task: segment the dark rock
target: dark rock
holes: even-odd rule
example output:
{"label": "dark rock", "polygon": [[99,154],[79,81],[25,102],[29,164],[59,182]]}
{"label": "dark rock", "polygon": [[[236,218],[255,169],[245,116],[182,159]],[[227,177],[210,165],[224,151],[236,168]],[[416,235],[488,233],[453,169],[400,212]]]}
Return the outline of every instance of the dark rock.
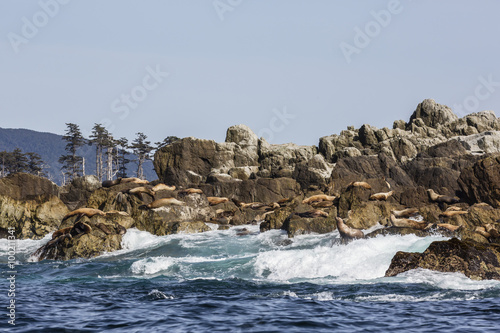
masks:
{"label": "dark rock", "polygon": [[466,168],[462,171],[458,180],[458,184],[469,204],[480,202],[485,202],[497,208],[500,208],[500,156],[499,154],[487,157],[476,162],[473,166]]}
{"label": "dark rock", "polygon": [[478,280],[491,279],[500,280],[500,247],[497,245],[488,245],[467,240],[463,242],[454,237],[452,240],[434,242],[422,253],[417,253],[397,252],[393,258],[390,266],[386,272],[385,276],[394,276],[406,271],[418,268],[428,269],[443,272],[461,272],[471,279]]}
{"label": "dark rock", "polygon": [[16,173],[0,179],[0,195],[8,197],[17,200],[29,200],[41,195],[58,196],[59,192],[57,185],[49,180],[45,178],[25,173]]}

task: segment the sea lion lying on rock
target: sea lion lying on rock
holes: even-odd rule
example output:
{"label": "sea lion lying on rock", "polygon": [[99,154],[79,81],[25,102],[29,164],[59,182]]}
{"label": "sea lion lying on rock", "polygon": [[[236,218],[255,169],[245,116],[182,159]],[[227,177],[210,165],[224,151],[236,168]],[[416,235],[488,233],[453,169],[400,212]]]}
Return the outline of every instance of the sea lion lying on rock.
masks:
{"label": "sea lion lying on rock", "polygon": [[67,214],[63,217],[62,221],[64,221],[69,218],[76,215],[82,216],[86,216],[90,218],[96,215],[106,216],[106,213],[98,209],[88,208],[79,208]]}
{"label": "sea lion lying on rock", "polygon": [[395,217],[400,218],[405,218],[412,217],[418,215],[419,211],[417,208],[406,208],[408,209],[400,210],[395,210],[391,211],[394,215]]}
{"label": "sea lion lying on rock", "polygon": [[427,228],[429,223],[425,222],[417,222],[417,221],[405,218],[396,218],[393,213],[392,215],[391,213],[390,220],[392,226],[397,227],[407,227],[419,230],[423,230]]}
{"label": "sea lion lying on rock", "polygon": [[428,189],[427,191],[430,199],[431,201],[436,202],[441,204],[444,203],[451,204],[458,203],[460,200],[457,198],[449,196],[444,195],[440,195],[436,193],[431,189]]}
{"label": "sea lion lying on rock", "polygon": [[211,206],[215,205],[229,201],[229,199],[225,197],[207,197],[207,199],[209,203]]}
{"label": "sea lion lying on rock", "polygon": [[387,200],[394,192],[392,190],[388,192],[384,192],[373,194],[368,198],[371,200],[379,200],[379,201],[383,200]]}
{"label": "sea lion lying on rock", "polygon": [[306,212],[300,213],[296,213],[294,214],[303,218],[311,218],[322,217],[326,217],[330,216],[326,212],[319,210],[315,209],[317,210],[313,210]]}
{"label": "sea lion lying on rock", "polygon": [[314,195],[303,200],[302,203],[307,204],[318,201],[331,201],[335,200],[336,196],[331,196],[323,194],[318,194],[320,195]]}
{"label": "sea lion lying on rock", "polygon": [[149,204],[139,206],[139,209],[151,209],[158,208],[169,205],[184,205],[184,202],[178,200],[174,198],[162,198],[164,199],[160,199],[156,200]]}

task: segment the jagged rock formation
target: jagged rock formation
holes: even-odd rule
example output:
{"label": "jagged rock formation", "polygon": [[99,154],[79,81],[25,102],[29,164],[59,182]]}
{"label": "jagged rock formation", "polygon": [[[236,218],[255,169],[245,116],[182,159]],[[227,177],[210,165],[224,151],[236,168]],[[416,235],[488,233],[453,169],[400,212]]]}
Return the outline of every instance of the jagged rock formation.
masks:
{"label": "jagged rock formation", "polygon": [[15,227],[15,239],[38,239],[42,238],[47,234],[57,229],[61,220],[68,210],[64,203],[58,198],[58,189],[57,185],[44,178],[24,173],[12,174],[7,177],[0,179],[0,235],[6,236],[6,230],[10,227]]}
{"label": "jagged rock formation", "polygon": [[474,242],[470,240],[466,241],[461,241],[456,238],[447,241],[434,242],[422,253],[414,253],[398,252],[394,257],[389,268],[386,272],[385,276],[393,276],[412,269],[421,268],[434,270],[442,272],[460,272],[472,279],[476,280],[491,279],[500,280],[500,245],[488,245]]}
{"label": "jagged rock formation", "polygon": [[[59,188],[50,182],[23,175],[0,179],[0,215],[0,229],[14,224],[19,237],[41,237],[50,232],[66,228],[73,237],[58,238],[40,252],[43,258],[62,258],[87,257],[118,249],[123,229],[133,227],[159,235],[183,232],[203,232],[209,230],[208,222],[218,224],[221,230],[233,225],[262,222],[259,230],[284,229],[290,237],[310,233],[327,233],[336,229],[336,217],[341,217],[349,228],[367,229],[379,224],[386,227],[372,234],[408,234],[427,235],[431,232],[439,232],[484,244],[500,243],[498,235],[500,214],[500,122],[490,110],[459,118],[447,107],[430,100],[423,100],[408,121],[398,120],[389,128],[378,129],[366,124],[357,129],[350,127],[338,134],[320,138],[318,147],[291,144],[273,145],[258,137],[245,125],[230,126],[224,143],[190,137],[179,140],[158,150],[155,155],[154,164],[160,182],[177,186],[175,190],[150,191],[153,184],[122,183],[105,188],[92,176],[75,180],[64,188]],[[422,227],[397,226],[392,212],[414,207],[425,221]],[[81,207],[97,209],[110,214],[89,218],[73,217],[61,223],[62,218],[68,211]],[[83,234],[77,225],[80,218],[93,230]],[[375,201],[373,194],[389,192],[390,196]],[[185,193],[186,188],[195,188],[202,193]],[[164,201],[165,205],[158,205],[157,200],[172,198]],[[220,203],[209,197],[220,197]],[[103,236],[102,229],[110,231]]]}

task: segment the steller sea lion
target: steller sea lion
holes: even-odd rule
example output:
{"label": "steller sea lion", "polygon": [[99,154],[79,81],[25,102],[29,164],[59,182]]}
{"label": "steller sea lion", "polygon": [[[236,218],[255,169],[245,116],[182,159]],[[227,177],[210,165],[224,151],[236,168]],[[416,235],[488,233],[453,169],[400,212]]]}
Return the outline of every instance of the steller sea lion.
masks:
{"label": "steller sea lion", "polygon": [[203,191],[201,189],[191,188],[187,188],[189,189],[184,189],[179,191],[178,193],[181,194],[188,194],[186,195],[195,194],[203,194]]}
{"label": "steller sea lion", "polygon": [[157,192],[163,190],[174,191],[176,188],[176,186],[169,186],[162,183],[156,185],[151,189],[153,192]]}
{"label": "steller sea lion", "polygon": [[446,211],[439,214],[439,216],[448,217],[454,216],[457,215],[463,215],[469,213],[466,211],[462,211],[450,210],[446,210]]}
{"label": "steller sea lion", "polygon": [[373,194],[368,198],[371,200],[386,200],[394,193],[391,189],[391,191],[383,193],[384,192]]}
{"label": "steller sea lion", "polygon": [[115,215],[113,214],[124,216],[130,216],[130,214],[124,211],[123,211],[112,210],[110,211],[105,212],[106,216],[111,215]]}
{"label": "steller sea lion", "polygon": [[150,209],[159,208],[168,205],[184,205],[184,202],[178,200],[174,198],[162,198],[164,199],[159,199],[152,202],[150,204],[144,205],[139,206],[139,209]]}
{"label": "steller sea lion", "polygon": [[315,202],[311,203],[311,206],[315,208],[325,208],[333,206],[333,202],[331,201],[318,201],[320,202]]}
{"label": "steller sea lion", "polygon": [[142,187],[138,187],[126,190],[124,190],[130,194],[138,195],[142,193],[144,193],[149,195],[153,198],[155,193],[150,189],[144,186],[140,186]]}
{"label": "steller sea lion", "polygon": [[143,184],[147,184],[150,182],[146,180],[144,180],[136,177],[133,177],[129,178],[121,178],[120,183],[130,183]]}
{"label": "steller sea lion", "polygon": [[74,227],[68,227],[66,228],[60,229],[54,232],[52,236],[52,239],[54,239],[62,235],[68,234],[71,230]]}
{"label": "steller sea lion", "polygon": [[326,217],[330,216],[326,212],[319,210],[311,210],[311,211],[300,213],[296,213],[294,214],[303,218],[311,218],[322,217]]}
{"label": "steller sea lion", "polygon": [[255,210],[258,209],[262,208],[268,205],[259,202],[245,203],[241,202],[240,205],[241,208],[250,208]]}
{"label": "steller sea lion", "polygon": [[106,187],[107,188],[120,184],[121,180],[121,178],[117,178],[119,179],[111,180],[106,180],[102,182],[102,187]]}
{"label": "steller sea lion", "polygon": [[81,234],[89,234],[92,230],[92,228],[87,223],[81,222],[77,222],[73,227],[70,232],[70,234],[74,237]]}
{"label": "steller sea lion", "polygon": [[335,200],[336,196],[331,196],[323,194],[318,194],[320,195],[314,195],[303,200],[302,203],[307,204],[317,201],[331,201]]}
{"label": "steller sea lion", "polygon": [[360,239],[365,237],[364,233],[361,230],[347,226],[342,218],[338,217],[336,217],[337,227],[341,237],[344,239]]}
{"label": "steller sea lion", "polygon": [[207,199],[209,203],[211,206],[215,205],[229,201],[229,199],[225,197],[207,197]]}
{"label": "steller sea lion", "polygon": [[446,223],[437,223],[436,225],[437,227],[446,229],[450,231],[454,232],[461,228],[463,226],[458,226]]}
{"label": "steller sea lion", "polygon": [[427,228],[429,223],[425,222],[418,222],[414,220],[403,218],[396,218],[393,213],[392,215],[391,213],[390,220],[392,226],[397,227],[407,227],[419,230],[423,230]]}
{"label": "steller sea lion", "polygon": [[395,210],[391,212],[398,218],[402,218],[402,217],[406,218],[418,215],[419,211],[417,208],[406,208],[408,209],[400,210]]}
{"label": "steller sea lion", "polygon": [[347,188],[356,187],[362,187],[366,189],[371,189],[371,187],[368,183],[364,182],[351,182],[347,187]]}
{"label": "steller sea lion", "polygon": [[431,189],[428,189],[427,191],[430,199],[431,201],[436,202],[441,204],[442,203],[452,204],[460,202],[459,201],[459,199],[454,197],[444,195],[440,195],[436,193]]}
{"label": "steller sea lion", "polygon": [[84,215],[90,218],[96,215],[106,216],[106,213],[98,209],[88,208],[79,208],[67,214],[63,217],[62,221],[64,221],[68,218],[77,215],[83,216]]}

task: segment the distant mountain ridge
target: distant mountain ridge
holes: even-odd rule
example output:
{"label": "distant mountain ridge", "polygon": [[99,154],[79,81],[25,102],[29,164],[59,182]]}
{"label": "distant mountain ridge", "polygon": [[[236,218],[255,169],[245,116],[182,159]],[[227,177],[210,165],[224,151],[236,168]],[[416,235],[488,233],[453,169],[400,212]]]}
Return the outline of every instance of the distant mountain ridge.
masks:
{"label": "distant mountain ridge", "polygon": [[[58,161],[60,156],[66,153],[65,150],[66,142],[62,140],[62,135],[25,129],[0,128],[0,151],[12,151],[16,148],[20,148],[24,153],[31,152],[39,154],[44,162],[49,167],[45,170],[49,179],[60,185],[63,179],[61,171],[61,165]],[[79,155],[85,158],[85,171],[86,175],[95,174],[95,147],[91,146],[85,146],[79,149]],[[148,180],[153,180],[158,178],[153,168],[153,163],[150,161],[146,161],[144,168],[145,175]],[[136,170],[137,166],[135,162],[131,162],[128,166],[128,175],[132,177],[136,175]],[[132,155],[128,158],[132,160],[136,157]]]}

